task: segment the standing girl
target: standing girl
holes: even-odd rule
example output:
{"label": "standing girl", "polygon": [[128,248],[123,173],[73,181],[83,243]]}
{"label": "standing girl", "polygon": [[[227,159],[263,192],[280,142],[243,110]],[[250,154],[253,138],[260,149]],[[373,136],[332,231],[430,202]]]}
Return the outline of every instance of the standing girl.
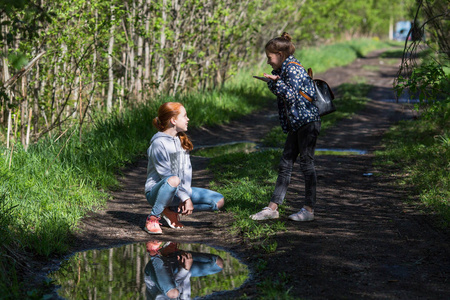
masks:
{"label": "standing girl", "polygon": [[314,163],[314,155],[316,142],[321,126],[321,120],[317,108],[301,94],[305,94],[313,100],[316,96],[313,82],[299,62],[294,56],[295,48],[288,33],[284,32],[281,36],[270,40],[265,47],[267,63],[273,67],[272,75],[264,74],[265,79],[271,92],[277,96],[277,100],[280,123],[284,132],[288,134],[279,165],[278,176],[274,192],[270,202],[262,211],[250,216],[254,220],[274,219],[279,217],[278,206],[282,204],[290,181],[293,165],[299,155],[301,170],[305,178],[305,197],[304,204],[300,211],[289,216],[289,219],[296,221],[314,221],[314,208],[316,201],[316,187],[317,181]]}
{"label": "standing girl", "polygon": [[171,228],[182,228],[183,224],[179,222],[179,214],[188,215],[194,211],[218,211],[224,204],[224,197],[216,192],[201,188],[191,187],[192,170],[189,153],[194,146],[185,133],[187,131],[189,118],[183,105],[177,102],[167,102],[158,108],[158,115],[153,121],[153,125],[159,130],[151,139],[150,146],[147,151],[148,156],[147,175],[145,190],[147,200],[152,207],[151,213],[147,218],[144,230],[151,234],[162,234],[159,221],[161,215]]}

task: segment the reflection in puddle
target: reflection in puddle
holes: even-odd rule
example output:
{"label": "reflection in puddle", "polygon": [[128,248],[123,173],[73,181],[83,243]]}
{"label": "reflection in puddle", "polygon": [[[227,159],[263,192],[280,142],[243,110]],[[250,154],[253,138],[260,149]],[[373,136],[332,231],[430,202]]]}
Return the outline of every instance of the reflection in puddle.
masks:
{"label": "reflection in puddle", "polygon": [[378,101],[390,103],[394,103],[409,104],[413,104],[420,103],[420,101],[419,99],[415,99],[403,98],[395,99],[391,98],[393,99],[386,99],[378,100]]}
{"label": "reflection in puddle", "polygon": [[153,240],[143,244],[131,244],[120,247],[101,250],[93,250],[77,253],[64,262],[59,270],[49,275],[60,287],[57,292],[59,296],[68,299],[189,299],[205,296],[220,291],[232,290],[242,285],[248,276],[248,269],[229,253],[200,244],[181,244],[170,242],[162,242]]}

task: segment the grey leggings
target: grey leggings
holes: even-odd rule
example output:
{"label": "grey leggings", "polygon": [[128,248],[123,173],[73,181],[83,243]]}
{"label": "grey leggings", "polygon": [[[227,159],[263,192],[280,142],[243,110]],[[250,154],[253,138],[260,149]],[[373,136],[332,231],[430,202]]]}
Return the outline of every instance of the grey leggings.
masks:
{"label": "grey leggings", "polygon": [[317,180],[314,162],[314,155],[317,138],[320,132],[321,126],[321,121],[306,124],[294,132],[289,132],[285,144],[281,159],[279,164],[278,175],[274,192],[271,201],[279,205],[283,203],[290,182],[293,166],[298,156],[300,157],[300,167],[305,179],[305,200],[304,205],[314,208],[316,201],[316,192]]}

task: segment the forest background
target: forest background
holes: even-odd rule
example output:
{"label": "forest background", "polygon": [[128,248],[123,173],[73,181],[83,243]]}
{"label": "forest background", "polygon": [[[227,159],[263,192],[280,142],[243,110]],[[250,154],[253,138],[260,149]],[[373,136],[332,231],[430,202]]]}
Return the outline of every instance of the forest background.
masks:
{"label": "forest background", "polygon": [[[390,2],[386,0],[358,1],[314,1],[310,0],[273,2],[265,0],[247,1],[195,1],[167,0],[155,1],[145,0],[125,1],[107,0],[45,1],[3,1],[0,43],[3,55],[0,64],[2,70],[0,79],[3,85],[0,107],[0,125],[9,130],[0,134],[2,141],[13,137],[26,146],[47,134],[54,135],[60,130],[63,123],[76,121],[80,124],[92,121],[91,114],[94,110],[108,113],[151,101],[160,95],[170,95],[219,88],[241,68],[261,61],[265,42],[286,29],[301,47],[315,46],[358,37],[387,37],[390,26],[407,15],[412,16],[412,0]],[[30,64],[22,74],[18,71]]]}
{"label": "forest background", "polygon": [[[1,146],[0,185],[1,277],[0,290],[12,295],[20,293],[20,277],[15,270],[23,269],[28,252],[44,257],[67,251],[69,232],[75,229],[78,221],[89,210],[101,207],[108,197],[104,190],[111,189],[117,184],[113,173],[145,151],[149,138],[141,133],[152,132],[150,121],[160,103],[173,99],[183,102],[191,113],[192,125],[199,126],[223,122],[261,107],[266,91],[246,80],[264,68],[265,58],[263,50],[265,42],[286,30],[292,35],[299,51],[317,53],[317,47],[333,45],[333,52],[345,51],[351,48],[358,57],[365,53],[350,41],[343,46],[340,42],[366,38],[366,50],[372,49],[374,41],[387,39],[392,33],[394,22],[401,20],[412,20],[423,1],[406,0],[393,2],[386,0],[345,1],[333,0],[272,1],[132,0],[97,0],[49,1],[1,0],[0,5],[0,45],[1,49],[0,100],[0,138]],[[332,61],[331,55],[326,55],[302,62],[317,72],[348,61]],[[435,5],[448,11],[448,1],[425,1]],[[138,135],[142,142],[135,142]]]}

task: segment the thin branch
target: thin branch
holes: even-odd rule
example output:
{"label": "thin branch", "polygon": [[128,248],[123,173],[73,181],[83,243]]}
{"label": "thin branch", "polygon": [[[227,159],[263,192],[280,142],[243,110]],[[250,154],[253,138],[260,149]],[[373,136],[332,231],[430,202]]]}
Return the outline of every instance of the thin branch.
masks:
{"label": "thin branch", "polygon": [[11,86],[20,78],[26,75],[37,62],[46,52],[47,51],[44,51],[39,54],[30,62],[12,77],[4,84],[3,89],[7,90],[10,86]]}

